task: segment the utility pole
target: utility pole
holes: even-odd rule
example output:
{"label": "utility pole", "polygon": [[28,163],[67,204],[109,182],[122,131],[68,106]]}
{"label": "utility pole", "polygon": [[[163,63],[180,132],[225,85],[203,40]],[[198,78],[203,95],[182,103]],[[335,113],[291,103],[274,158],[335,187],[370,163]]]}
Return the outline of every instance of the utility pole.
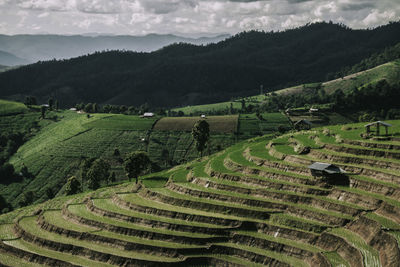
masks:
{"label": "utility pole", "polygon": [[263,95],[263,85],[260,85],[260,95]]}

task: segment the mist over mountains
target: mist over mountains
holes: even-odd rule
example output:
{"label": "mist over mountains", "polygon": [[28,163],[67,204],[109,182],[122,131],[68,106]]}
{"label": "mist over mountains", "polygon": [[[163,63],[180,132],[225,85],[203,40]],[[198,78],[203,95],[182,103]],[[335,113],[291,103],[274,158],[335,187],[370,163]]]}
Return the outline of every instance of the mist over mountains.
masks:
{"label": "mist over mountains", "polygon": [[102,104],[139,105],[147,103],[153,107],[171,107],[218,102],[228,100],[233,97],[254,95],[260,92],[260,85],[264,86],[265,90],[273,90],[304,83],[323,81],[334,78],[333,74],[353,65],[376,53],[382,53],[387,48],[395,45],[400,42],[400,22],[393,23],[373,29],[363,30],[354,30],[342,25],[321,22],[306,25],[302,27],[281,32],[261,32],[257,31],[243,32],[220,42],[203,46],[182,43],[170,45],[156,51],[148,53],[125,51],[112,51],[100,52],[67,60],[41,62],[5,72],[0,74],[0,97],[4,98],[22,100],[28,95],[36,96],[40,101],[46,102],[49,97],[57,98],[62,106],[67,107],[80,102],[94,102]]}
{"label": "mist over mountains", "polygon": [[213,37],[203,37],[197,38],[183,37],[171,34],[167,35],[151,34],[143,36],[106,36],[93,34],[84,36],[80,35],[65,36],[61,35],[0,35],[0,50],[11,54],[20,59],[10,60],[4,60],[0,52],[0,65],[13,66],[47,60],[58,59],[67,59],[93,53],[97,51],[114,50],[125,50],[141,52],[148,52],[156,50],[173,43],[178,43],[182,42],[199,45],[217,42],[229,37],[229,35],[220,35]]}

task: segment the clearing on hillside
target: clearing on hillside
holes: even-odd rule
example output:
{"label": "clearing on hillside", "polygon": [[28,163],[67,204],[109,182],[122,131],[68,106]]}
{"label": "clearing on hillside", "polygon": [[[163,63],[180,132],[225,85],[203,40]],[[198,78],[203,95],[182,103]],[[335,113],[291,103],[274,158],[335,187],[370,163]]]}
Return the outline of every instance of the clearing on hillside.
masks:
{"label": "clearing on hillside", "polygon": [[30,110],[22,103],[4,100],[1,100],[0,98],[0,116],[24,113]]}
{"label": "clearing on hillside", "polygon": [[91,116],[101,117],[101,119],[90,121],[84,124],[85,127],[92,128],[102,129],[119,130],[137,130],[135,131],[144,130],[150,130],[157,118],[142,118],[138,116],[118,114],[108,115],[110,114],[96,114]]}
{"label": "clearing on hillside", "polygon": [[[191,131],[194,125],[197,121],[203,119],[199,117],[166,117],[159,120],[155,125],[154,130],[163,131]],[[210,132],[227,133],[234,133],[237,131],[238,115],[228,115],[226,116],[210,116],[205,118],[208,123],[209,123],[210,127]]]}

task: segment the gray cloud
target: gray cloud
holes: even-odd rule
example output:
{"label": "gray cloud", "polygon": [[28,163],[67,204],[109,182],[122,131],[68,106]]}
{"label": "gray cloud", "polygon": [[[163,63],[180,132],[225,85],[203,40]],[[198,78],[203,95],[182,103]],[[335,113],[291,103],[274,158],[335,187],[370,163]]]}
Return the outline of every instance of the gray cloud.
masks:
{"label": "gray cloud", "polygon": [[362,3],[345,3],[341,5],[340,6],[341,10],[346,11],[358,11],[364,9],[371,9],[376,7],[375,3],[371,2],[366,2]]}
{"label": "gray cloud", "polygon": [[235,33],[240,31],[253,29],[268,30],[279,30],[304,25],[305,23],[325,20],[343,23],[351,27],[358,28],[374,27],[393,21],[400,20],[400,7],[395,0],[381,0],[377,1],[369,0],[265,0],[260,1],[250,0],[107,0],[0,0],[0,33],[6,34],[29,33],[52,33],[77,34],[89,32],[111,33],[116,34],[178,33],[193,35],[203,33]]}

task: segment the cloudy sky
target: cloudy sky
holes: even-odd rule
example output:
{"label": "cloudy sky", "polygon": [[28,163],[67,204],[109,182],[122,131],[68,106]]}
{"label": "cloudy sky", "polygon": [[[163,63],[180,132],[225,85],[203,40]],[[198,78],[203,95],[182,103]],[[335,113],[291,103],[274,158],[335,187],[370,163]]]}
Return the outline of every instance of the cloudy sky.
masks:
{"label": "cloudy sky", "polygon": [[250,29],[269,30],[279,30],[303,25],[308,22],[325,20],[343,23],[353,28],[362,28],[373,27],[400,20],[400,7],[399,0],[340,0],[336,1],[316,0],[265,0],[261,1],[249,0],[0,0],[0,34],[36,34],[41,33],[64,34],[74,34],[93,33],[139,35],[151,33],[177,33],[187,35],[234,33]]}

